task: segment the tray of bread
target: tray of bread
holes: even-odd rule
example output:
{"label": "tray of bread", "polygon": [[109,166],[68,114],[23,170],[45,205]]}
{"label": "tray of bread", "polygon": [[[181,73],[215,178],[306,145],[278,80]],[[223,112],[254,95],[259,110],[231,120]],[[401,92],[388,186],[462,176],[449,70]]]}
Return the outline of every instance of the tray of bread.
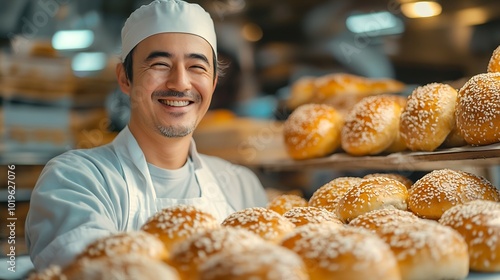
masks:
{"label": "tray of bread", "polygon": [[429,152],[409,151],[369,156],[357,156],[355,157],[344,152],[338,152],[327,156],[303,160],[294,160],[289,157],[283,152],[260,157],[259,159],[252,162],[241,162],[247,165],[267,171],[289,171],[311,169],[359,170],[357,169],[380,170],[401,170],[416,171],[420,170],[425,171],[439,168],[444,166],[458,168],[466,166],[483,167],[493,166],[500,164],[500,145],[499,143],[477,147],[468,145],[460,147],[440,149]]}
{"label": "tray of bread", "polygon": [[179,205],[162,209],[146,221],[137,231],[118,232],[91,242],[66,266],[53,266],[31,274],[29,279],[78,279],[270,279],[322,280],[327,279],[426,279],[500,279],[500,193],[489,181],[471,173],[449,169],[439,169],[428,173],[415,182],[401,175],[393,173],[373,173],[360,177],[337,177],[320,187],[308,198],[296,193],[280,193],[270,197],[267,206],[240,209],[219,220],[201,206]]}
{"label": "tray of bread", "polygon": [[296,169],[326,167],[341,169],[363,168],[368,169],[418,170],[429,170],[438,168],[444,165],[451,167],[469,165],[496,165],[500,162],[500,74],[499,47],[492,56],[487,72],[478,74],[463,80],[462,84],[435,82],[416,87],[406,96],[400,93],[403,88],[398,82],[390,79],[370,79],[342,73],[332,74],[315,78],[305,77],[298,80],[292,85],[287,105],[292,110],[283,123],[282,140],[285,152],[274,158],[264,157],[255,162],[260,167],[267,169]]}

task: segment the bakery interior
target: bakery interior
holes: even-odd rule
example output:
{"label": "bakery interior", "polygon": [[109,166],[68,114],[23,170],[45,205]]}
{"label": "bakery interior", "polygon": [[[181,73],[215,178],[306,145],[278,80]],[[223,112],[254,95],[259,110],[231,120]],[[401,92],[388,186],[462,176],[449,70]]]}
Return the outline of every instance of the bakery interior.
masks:
{"label": "bakery interior", "polygon": [[[479,159],[463,157],[448,159],[444,156],[412,165],[390,163],[385,167],[382,160],[348,158],[343,165],[328,161],[294,161],[288,157],[283,141],[283,124],[293,111],[286,105],[290,98],[292,85],[302,77],[335,74],[349,74],[372,79],[392,79],[405,84],[398,94],[407,97],[417,87],[436,82],[448,84],[458,90],[475,74],[485,73],[493,52],[500,44],[500,2],[496,0],[448,0],[430,1],[398,0],[359,0],[345,1],[323,0],[199,0],[190,2],[197,3],[209,11],[216,25],[219,54],[228,64],[227,75],[220,80],[209,111],[194,135],[199,151],[250,167],[259,176],[270,197],[285,193],[294,193],[310,198],[314,191],[336,177],[357,176],[380,172],[398,173],[416,181],[432,170],[451,167],[475,173],[488,179],[494,186],[500,186],[499,156],[478,155]],[[29,206],[30,193],[45,163],[51,158],[70,149],[89,148],[109,143],[128,120],[129,100],[118,88],[115,79],[115,66],[120,48],[120,30],[128,14],[149,0],[2,0],[0,5],[0,150],[1,218],[7,220],[7,177],[9,165],[16,165],[16,212],[18,216],[18,235],[23,236],[22,224]],[[6,239],[9,233],[3,227],[0,231],[3,258],[8,250]],[[19,274],[5,274],[2,266],[0,273],[1,279],[21,279]],[[18,237],[17,255],[26,255],[26,249]],[[419,3],[428,4],[423,8],[417,8]]]}

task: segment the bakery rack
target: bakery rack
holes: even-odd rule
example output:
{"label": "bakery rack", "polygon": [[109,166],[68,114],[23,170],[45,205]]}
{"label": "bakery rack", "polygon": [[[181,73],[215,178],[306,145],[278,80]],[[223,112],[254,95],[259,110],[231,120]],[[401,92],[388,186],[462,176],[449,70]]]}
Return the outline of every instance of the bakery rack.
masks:
{"label": "bakery rack", "polygon": [[309,169],[333,168],[337,170],[367,169],[378,170],[423,170],[421,171],[445,168],[458,168],[466,166],[481,167],[489,167],[500,164],[500,143],[483,146],[469,146],[441,149],[430,152],[416,152],[408,151],[395,153],[370,156],[355,156],[349,155],[343,152],[337,152],[325,157],[302,160],[293,160],[282,152],[267,155],[254,160],[240,163],[260,169],[264,171],[291,171]]}

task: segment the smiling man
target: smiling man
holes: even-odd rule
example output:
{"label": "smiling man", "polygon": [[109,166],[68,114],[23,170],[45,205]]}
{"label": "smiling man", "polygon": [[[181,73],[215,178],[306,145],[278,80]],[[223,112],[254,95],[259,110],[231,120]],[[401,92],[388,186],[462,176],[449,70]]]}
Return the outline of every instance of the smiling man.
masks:
{"label": "smiling man", "polygon": [[194,205],[212,214],[220,221],[233,212],[244,208],[267,205],[266,194],[257,177],[248,169],[214,157],[198,154],[192,136],[193,132],[208,110],[220,71],[217,60],[216,36],[212,19],[200,6],[177,0],[157,0],[139,8],[129,16],[122,30],[122,62],[117,65],[116,70],[119,87],[131,100],[131,113],[129,123],[111,144],[91,149],[69,151],[49,161],[45,167],[32,193],[30,208],[26,223],[26,236],[32,261],[38,271],[52,264],[65,266],[91,242],[98,238],[121,231],[137,230],[154,214],[163,208],[180,204]]}

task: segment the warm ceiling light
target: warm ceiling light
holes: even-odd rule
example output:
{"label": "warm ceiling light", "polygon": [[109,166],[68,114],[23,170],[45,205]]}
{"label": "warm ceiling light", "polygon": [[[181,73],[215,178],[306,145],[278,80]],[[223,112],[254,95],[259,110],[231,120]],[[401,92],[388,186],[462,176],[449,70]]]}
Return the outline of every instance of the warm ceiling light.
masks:
{"label": "warm ceiling light", "polygon": [[261,28],[257,25],[253,23],[246,23],[243,27],[241,31],[243,38],[251,42],[255,42],[260,40],[263,36],[263,32]]}
{"label": "warm ceiling light", "polygon": [[464,9],[460,11],[457,12],[455,16],[458,24],[465,25],[476,25],[483,24],[487,22],[489,18],[489,15],[487,10],[483,8],[470,8],[468,9]]}
{"label": "warm ceiling light", "polygon": [[440,4],[436,2],[430,1],[419,1],[421,2],[405,3],[401,5],[401,9],[404,15],[409,18],[420,18],[436,16],[440,14],[442,10],[442,8]]}

